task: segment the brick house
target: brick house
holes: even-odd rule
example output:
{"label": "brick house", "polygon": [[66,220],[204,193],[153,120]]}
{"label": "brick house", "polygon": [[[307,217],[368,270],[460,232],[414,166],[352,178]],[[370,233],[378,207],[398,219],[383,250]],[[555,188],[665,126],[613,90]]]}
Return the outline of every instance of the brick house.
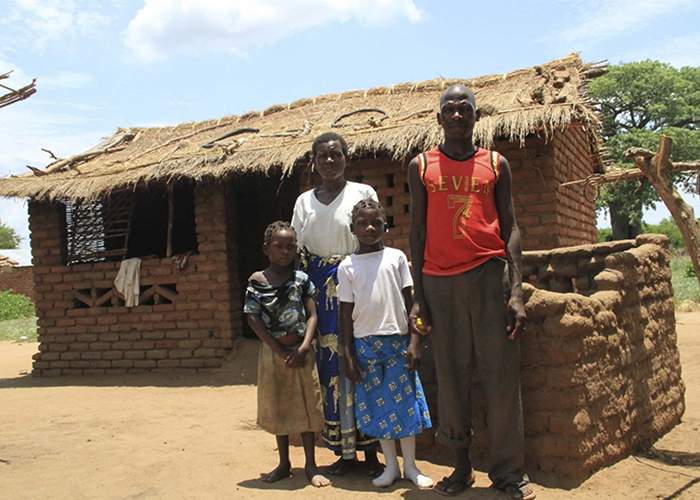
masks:
{"label": "brick house", "polygon": [[[601,170],[597,146],[598,117],[585,96],[585,81],[603,70],[599,66],[583,64],[576,54],[541,66],[470,80],[437,80],[316,97],[241,115],[170,127],[122,129],[90,151],[49,165],[43,172],[0,179],[0,195],[28,197],[40,346],[34,365],[35,375],[85,374],[179,368],[217,367],[242,331],[241,287],[248,275],[265,264],[260,250],[263,229],[272,219],[289,219],[296,196],[315,182],[307,157],[313,137],[332,128],[345,136],[351,147],[349,177],[373,185],[387,209],[391,227],[387,242],[408,252],[409,213],[405,166],[415,153],[438,143],[442,133],[434,117],[440,93],[447,85],[462,81],[474,89],[483,115],[474,132],[479,145],[496,149],[508,157],[514,172],[514,199],[526,249],[545,249],[596,241],[594,201],[578,191],[558,191],[557,184]],[[141,257],[140,306],[127,308],[112,286],[122,258]]]}
{"label": "brick house", "polygon": [[[585,93],[585,82],[605,70],[600,66],[583,64],[576,54],[536,67],[470,80],[434,80],[304,99],[258,112],[172,127],[122,129],[90,151],[49,165],[44,171],[0,180],[0,196],[28,197],[40,346],[32,374],[41,376],[82,375],[218,367],[243,331],[241,290],[249,274],[264,265],[261,249],[263,228],[274,219],[289,219],[296,196],[317,182],[308,165],[312,138],[331,129],[343,134],[352,149],[348,177],[374,186],[387,211],[391,228],[385,242],[408,252],[409,212],[405,166],[416,153],[439,143],[442,134],[434,115],[441,91],[452,83],[465,83],[474,89],[483,116],[474,129],[478,144],[504,153],[513,168],[515,210],[523,235],[526,309],[528,334],[522,339],[522,378],[527,469],[533,474],[554,473],[579,481],[599,468],[625,457],[640,444],[654,441],[676,425],[684,411],[684,391],[677,348],[667,240],[645,235],[633,240],[596,245],[595,203],[593,194],[558,186],[602,170],[598,147],[599,120]],[[128,308],[112,286],[121,260],[140,256],[140,305]],[[420,371],[434,418],[436,382],[430,355],[426,355]],[[482,399],[476,383],[474,428],[484,427]],[[481,463],[483,444],[475,440],[475,463]]]}

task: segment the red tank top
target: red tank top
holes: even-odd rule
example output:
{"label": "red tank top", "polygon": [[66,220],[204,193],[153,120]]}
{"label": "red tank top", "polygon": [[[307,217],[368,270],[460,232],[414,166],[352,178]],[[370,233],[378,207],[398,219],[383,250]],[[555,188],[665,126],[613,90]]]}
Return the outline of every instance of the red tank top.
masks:
{"label": "red tank top", "polygon": [[494,189],[498,176],[499,158],[498,153],[479,148],[471,158],[463,161],[453,160],[436,148],[418,156],[419,172],[427,193],[426,232],[423,273],[427,275],[440,276],[456,275],[477,267],[492,258],[506,258],[505,244],[500,235],[500,224],[496,207]]}

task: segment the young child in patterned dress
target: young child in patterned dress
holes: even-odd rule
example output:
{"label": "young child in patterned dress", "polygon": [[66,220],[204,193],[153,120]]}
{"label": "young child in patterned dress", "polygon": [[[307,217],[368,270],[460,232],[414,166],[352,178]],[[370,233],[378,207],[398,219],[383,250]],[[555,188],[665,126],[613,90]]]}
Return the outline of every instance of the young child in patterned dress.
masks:
{"label": "young child in patterned dress", "polygon": [[257,423],[263,429],[276,435],[279,457],[279,465],[261,478],[266,482],[274,482],[292,475],[289,457],[289,434],[300,433],[306,458],[305,473],[310,483],[317,488],[331,484],[318,470],[315,460],[315,433],[323,429],[320,388],[312,347],[317,324],[317,318],[314,300],[314,285],[306,274],[293,268],[297,252],[296,233],[289,223],[279,221],[268,225],[264,235],[263,251],[270,261],[266,269],[253,273],[247,286],[244,308],[248,323],[261,340],[258,368],[258,398]]}
{"label": "young child in patterned dress", "polygon": [[412,330],[409,336],[408,312],[411,307],[412,280],[406,256],[398,249],[384,247],[382,240],[386,230],[386,216],[381,204],[371,199],[357,202],[352,212],[352,230],[359,240],[359,250],[344,259],[338,269],[338,290],[344,370],[348,378],[355,382],[355,415],[358,429],[366,435],[378,438],[386,461],[386,470],[372,481],[375,486],[387,487],[401,477],[397,456],[395,439],[400,439],[404,465],[403,476],[421,488],[430,488],[434,482],[419,471],[415,461],[415,436],[431,426],[430,416],[420,380],[415,369],[420,356],[419,332]]}

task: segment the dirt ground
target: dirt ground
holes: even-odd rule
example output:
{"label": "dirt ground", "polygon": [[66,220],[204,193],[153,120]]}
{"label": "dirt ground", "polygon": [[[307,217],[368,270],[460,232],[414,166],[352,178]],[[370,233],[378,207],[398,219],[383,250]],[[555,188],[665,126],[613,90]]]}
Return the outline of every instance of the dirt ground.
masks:
{"label": "dirt ground", "polygon": [[[180,374],[92,378],[35,379],[28,375],[36,344],[0,343],[0,499],[11,499],[204,498],[334,498],[441,498],[433,492],[416,490],[403,480],[387,490],[375,490],[362,470],[334,481],[334,487],[318,490],[306,484],[303,473],[303,455],[300,448],[293,448],[294,478],[268,486],[259,480],[259,474],[274,467],[276,454],[273,438],[255,427],[255,343],[248,341],[233,356],[225,368],[213,373],[188,375]],[[678,328],[684,380],[687,386],[687,409],[681,425],[655,444],[658,453],[635,456],[601,471],[576,488],[566,489],[534,484],[539,499],[664,498],[700,498],[700,312],[678,314]],[[488,488],[490,482],[484,473],[478,473],[475,488],[458,498],[498,499],[506,497]],[[421,460],[422,470],[437,479],[450,472],[448,466]],[[320,464],[331,463],[333,456],[319,447],[317,458]]]}

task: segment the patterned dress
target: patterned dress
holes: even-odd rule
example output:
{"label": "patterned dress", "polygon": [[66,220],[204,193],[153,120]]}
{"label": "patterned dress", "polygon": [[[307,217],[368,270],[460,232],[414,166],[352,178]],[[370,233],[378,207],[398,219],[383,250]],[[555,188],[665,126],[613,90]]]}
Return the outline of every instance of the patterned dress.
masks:
{"label": "patterned dress", "polygon": [[316,298],[318,319],[319,337],[317,353],[317,364],[324,409],[324,428],[321,435],[327,447],[345,459],[353,459],[356,451],[373,450],[377,448],[377,440],[366,436],[357,430],[355,420],[353,384],[345,377],[341,375],[338,353],[339,325],[338,321],[339,309],[336,290],[337,284],[337,268],[344,257],[332,257],[324,258],[306,254],[302,260],[302,264],[318,291]]}
{"label": "patterned dress", "polygon": [[374,335],[355,339],[355,348],[357,360],[363,375],[361,382],[355,385],[355,410],[358,429],[366,435],[383,439],[397,439],[419,434],[424,430],[432,427],[428,407],[417,371],[408,371],[405,365],[405,355],[410,335],[396,335]]}

